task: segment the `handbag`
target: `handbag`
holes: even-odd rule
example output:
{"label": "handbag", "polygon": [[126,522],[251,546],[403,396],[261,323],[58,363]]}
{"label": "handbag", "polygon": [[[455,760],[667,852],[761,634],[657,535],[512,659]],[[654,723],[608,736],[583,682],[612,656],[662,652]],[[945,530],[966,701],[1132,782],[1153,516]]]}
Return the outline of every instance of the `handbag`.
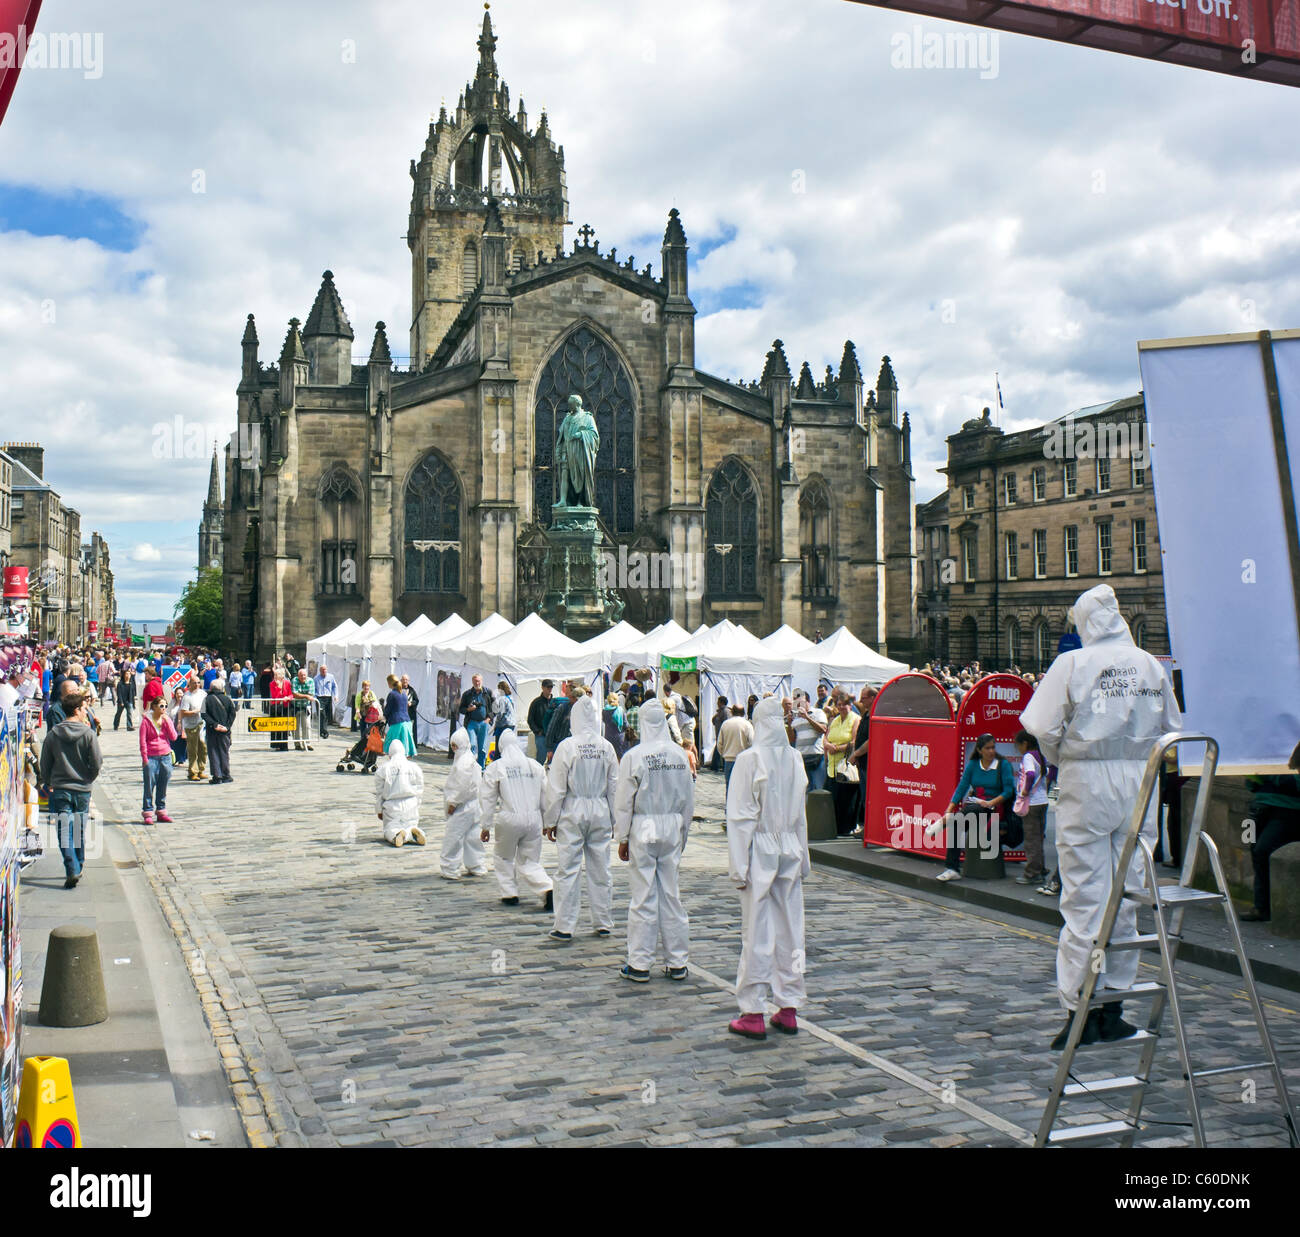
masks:
{"label": "handbag", "polygon": [[836,773],[836,780],[842,783],[853,784],[858,784],[860,780],[859,770],[851,761],[846,758],[840,764]]}

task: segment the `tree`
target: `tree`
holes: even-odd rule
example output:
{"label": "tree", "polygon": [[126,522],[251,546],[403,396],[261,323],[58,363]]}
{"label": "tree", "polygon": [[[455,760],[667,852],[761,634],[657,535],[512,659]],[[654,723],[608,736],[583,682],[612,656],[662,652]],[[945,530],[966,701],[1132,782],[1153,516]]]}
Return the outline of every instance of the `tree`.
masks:
{"label": "tree", "polygon": [[200,570],[197,579],[186,585],[174,610],[174,617],[183,624],[185,644],[189,647],[219,648],[223,639],[223,600],[221,571],[215,567]]}

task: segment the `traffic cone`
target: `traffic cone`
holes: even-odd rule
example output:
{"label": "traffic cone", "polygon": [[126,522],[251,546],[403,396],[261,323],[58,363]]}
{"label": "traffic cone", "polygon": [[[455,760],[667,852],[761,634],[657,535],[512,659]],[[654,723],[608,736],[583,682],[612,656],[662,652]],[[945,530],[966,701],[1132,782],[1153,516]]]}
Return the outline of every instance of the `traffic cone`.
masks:
{"label": "traffic cone", "polygon": [[17,1116],[14,1145],[18,1148],[74,1149],[82,1146],[68,1061],[58,1057],[29,1057],[24,1062]]}

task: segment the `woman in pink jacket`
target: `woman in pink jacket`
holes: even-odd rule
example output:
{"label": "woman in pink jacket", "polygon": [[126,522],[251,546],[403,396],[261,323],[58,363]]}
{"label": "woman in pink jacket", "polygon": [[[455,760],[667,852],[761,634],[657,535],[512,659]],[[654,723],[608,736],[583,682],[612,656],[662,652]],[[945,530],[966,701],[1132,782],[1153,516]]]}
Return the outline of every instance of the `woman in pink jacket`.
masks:
{"label": "woman in pink jacket", "polygon": [[172,762],[172,745],[177,737],[175,727],[165,711],[165,701],[163,695],[154,695],[139,725],[139,740],[143,766],[143,800],[142,819],[145,824],[155,823],[154,802],[156,797],[156,820],[170,823],[172,819],[165,811],[165,800]]}

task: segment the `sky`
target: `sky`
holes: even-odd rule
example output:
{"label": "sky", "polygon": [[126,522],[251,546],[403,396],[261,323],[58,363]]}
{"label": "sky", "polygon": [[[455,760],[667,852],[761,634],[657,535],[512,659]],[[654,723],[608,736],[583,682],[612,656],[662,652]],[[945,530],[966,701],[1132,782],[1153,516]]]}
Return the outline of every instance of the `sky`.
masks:
{"label": "sky", "polygon": [[[901,50],[921,35],[972,30],[840,0],[695,0],[688,6],[620,0],[496,0],[497,66],[534,123],[543,105],[565,154],[573,225],[592,224],[602,245],[656,266],[669,209],[678,207],[690,242],[699,367],[726,378],[756,379],[775,337],[819,378],[852,338],[869,380],[889,354],[911,419],[918,501],[944,488],[945,437],[1004,392],[1003,428],[1021,428],[1139,390],[1137,340],[1300,327],[1300,91],[1003,34],[974,67],[908,68]],[[421,153],[429,119],[473,77],[483,8],[476,0],[386,0],[382,6],[314,0],[179,6],[46,0],[37,30],[90,36],[82,66],[25,70],[0,134],[0,437],[44,442],[47,480],[109,541],[121,617],[165,617],[193,570],[212,445],[233,431],[244,317],[256,313],[264,363],[277,358],[289,316],[305,319],[325,268],[332,269],[363,355],[381,318],[399,354],[409,321],[408,161]]]}

